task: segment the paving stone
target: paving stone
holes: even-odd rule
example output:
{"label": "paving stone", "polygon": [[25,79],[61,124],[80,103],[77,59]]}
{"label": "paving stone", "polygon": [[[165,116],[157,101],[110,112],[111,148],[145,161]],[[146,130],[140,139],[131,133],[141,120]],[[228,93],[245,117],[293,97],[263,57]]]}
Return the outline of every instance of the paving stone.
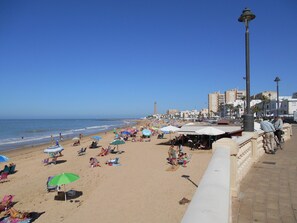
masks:
{"label": "paving stone", "polygon": [[266,214],[267,213],[263,212],[254,211],[253,214],[253,222],[262,222],[260,221],[265,222],[266,220]]}
{"label": "paving stone", "polygon": [[279,218],[270,218],[268,216],[266,222],[269,223],[280,223],[281,221],[281,219]]}
{"label": "paving stone", "polygon": [[296,223],[296,221],[294,217],[288,216],[282,216],[281,219],[282,223]]}
{"label": "paving stone", "polygon": [[266,210],[266,203],[262,202],[264,203],[261,203],[255,202],[253,206],[253,210],[256,211],[261,212],[265,212]]}

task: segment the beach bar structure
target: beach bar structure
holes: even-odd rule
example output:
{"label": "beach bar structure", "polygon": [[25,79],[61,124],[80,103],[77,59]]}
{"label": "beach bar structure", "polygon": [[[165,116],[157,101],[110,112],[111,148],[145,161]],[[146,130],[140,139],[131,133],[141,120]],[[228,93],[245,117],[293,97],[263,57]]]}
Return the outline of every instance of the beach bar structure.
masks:
{"label": "beach bar structure", "polygon": [[178,133],[182,135],[198,135],[197,132],[197,131],[207,127],[210,126],[222,131],[226,133],[224,134],[230,137],[235,136],[241,136],[243,130],[242,130],[241,126],[237,126],[221,125],[205,125],[197,124],[191,123],[193,124],[187,124],[181,127]]}

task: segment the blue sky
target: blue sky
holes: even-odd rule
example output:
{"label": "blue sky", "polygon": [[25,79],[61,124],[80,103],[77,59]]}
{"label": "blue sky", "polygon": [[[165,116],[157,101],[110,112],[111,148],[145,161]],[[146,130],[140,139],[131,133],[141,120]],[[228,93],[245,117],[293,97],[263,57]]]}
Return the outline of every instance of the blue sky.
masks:
{"label": "blue sky", "polygon": [[276,85],[273,80],[277,76],[281,77],[280,88],[280,95],[290,95],[297,90],[296,86],[297,80],[296,70],[297,60],[297,0],[291,0],[244,0],[229,0],[223,1],[215,0],[172,1],[154,0],[150,1],[138,0],[133,1],[111,0],[102,1],[98,0],[35,0],[0,0],[0,7],[0,118],[67,118],[126,117],[140,117],[153,113],[154,100],[158,105],[158,111],[163,114],[168,109],[200,109],[207,106],[207,94],[213,92],[236,88],[245,90],[245,70],[244,25],[237,20],[244,8],[249,7],[257,16],[250,24],[251,82],[251,94],[267,90],[276,90]]}

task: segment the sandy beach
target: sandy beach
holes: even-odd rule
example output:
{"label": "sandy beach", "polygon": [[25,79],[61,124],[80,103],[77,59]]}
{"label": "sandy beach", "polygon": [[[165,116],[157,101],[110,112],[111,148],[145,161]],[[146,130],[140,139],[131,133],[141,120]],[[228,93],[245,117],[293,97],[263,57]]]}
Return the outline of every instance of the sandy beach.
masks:
{"label": "sandy beach", "polygon": [[[87,136],[82,139],[80,146],[73,146],[71,140],[60,142],[64,149],[63,156],[58,158],[58,163],[44,166],[41,161],[49,156],[43,152],[47,145],[19,150],[4,152],[16,166],[16,172],[8,176],[9,181],[0,184],[1,198],[7,194],[13,194],[15,203],[13,208],[23,211],[35,212],[38,217],[34,222],[115,222],[129,223],[134,222],[171,222],[180,222],[189,204],[180,205],[179,201],[183,198],[191,199],[197,188],[194,183],[198,184],[206,168],[211,157],[211,151],[190,151],[188,147],[183,147],[187,153],[192,155],[191,160],[185,168],[181,166],[173,171],[167,171],[171,167],[166,161],[169,146],[163,144],[169,140],[169,135],[165,135],[165,139],[157,139],[157,136],[153,136],[150,142],[133,142],[129,141],[118,147],[125,152],[121,154],[112,154],[102,157],[97,156],[102,148],[92,149],[87,149],[86,155],[78,156],[77,151],[82,147],[88,147],[92,141],[91,137]],[[75,190],[79,196],[66,200],[55,200],[56,192],[46,192],[46,181],[48,177],[59,174],[65,172],[71,172],[79,175],[81,179],[66,185],[66,190]],[[99,141],[99,145],[107,147],[114,137],[113,132],[99,133],[103,139]],[[107,159],[119,157],[121,166],[110,166],[104,164]],[[90,168],[89,163],[90,157],[95,157],[100,161],[101,167]],[[189,180],[181,176],[188,175]],[[4,163],[0,164],[3,169]]]}

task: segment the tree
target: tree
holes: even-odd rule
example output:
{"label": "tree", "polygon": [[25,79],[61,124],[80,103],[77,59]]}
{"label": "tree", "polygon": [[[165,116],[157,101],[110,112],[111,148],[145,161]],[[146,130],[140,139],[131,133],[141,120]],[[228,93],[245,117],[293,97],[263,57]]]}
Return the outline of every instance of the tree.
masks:
{"label": "tree", "polygon": [[263,117],[267,116],[266,115],[266,105],[269,101],[269,98],[267,96],[263,95],[262,96],[261,98],[262,102],[262,109]]}
{"label": "tree", "polygon": [[240,117],[240,110],[242,107],[239,103],[236,107],[235,105],[235,110],[237,118]]}

